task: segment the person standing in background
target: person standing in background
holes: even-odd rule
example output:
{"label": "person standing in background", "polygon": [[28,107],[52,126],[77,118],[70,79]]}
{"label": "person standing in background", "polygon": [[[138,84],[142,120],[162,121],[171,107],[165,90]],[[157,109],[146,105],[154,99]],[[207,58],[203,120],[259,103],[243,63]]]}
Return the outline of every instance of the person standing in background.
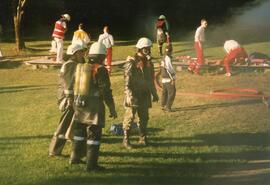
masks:
{"label": "person standing in background", "polygon": [[[64,37],[67,30],[67,25],[66,23],[71,19],[69,14],[63,14],[59,20],[57,21],[56,21],[52,36],[53,37],[55,42],[54,43],[56,47],[56,62],[58,63],[62,63],[63,61],[63,57],[64,41]],[[53,44],[52,45],[53,47]]]}
{"label": "person standing in background", "polygon": [[72,40],[72,45],[79,44],[77,45],[88,46],[90,44],[90,40],[89,35],[85,32],[83,28],[84,28],[83,24],[81,22],[78,27],[78,30],[74,32]]}
{"label": "person standing in background", "polygon": [[189,71],[199,75],[200,73],[200,69],[204,62],[203,45],[203,44],[205,40],[205,28],[207,27],[207,23],[206,19],[202,19],[201,22],[201,24],[196,30],[194,38],[194,47],[196,52],[197,60],[198,61],[190,63],[189,67],[188,68]]}
{"label": "person standing in background", "polygon": [[110,34],[109,33],[109,28],[110,27],[106,26],[103,28],[103,32],[105,32],[99,36],[98,42],[99,42],[105,45],[105,46],[107,50],[106,58],[105,62],[105,66],[109,73],[110,74],[111,74],[112,68],[112,47],[114,44],[114,40],[112,35]]}
{"label": "person standing in background", "polygon": [[172,45],[167,45],[165,50],[166,54],[162,61],[161,62],[160,66],[160,70],[162,86],[162,93],[161,104],[162,110],[169,112],[172,112],[171,108],[176,94],[176,89],[175,85],[176,75],[175,71],[172,65],[172,52],[173,50]]}
{"label": "person standing in background", "polygon": [[167,42],[167,44],[170,44],[169,33],[169,26],[168,21],[167,21],[165,16],[164,15],[160,15],[156,23],[157,38],[157,42],[160,56],[164,55],[163,54],[162,47],[165,42]]}

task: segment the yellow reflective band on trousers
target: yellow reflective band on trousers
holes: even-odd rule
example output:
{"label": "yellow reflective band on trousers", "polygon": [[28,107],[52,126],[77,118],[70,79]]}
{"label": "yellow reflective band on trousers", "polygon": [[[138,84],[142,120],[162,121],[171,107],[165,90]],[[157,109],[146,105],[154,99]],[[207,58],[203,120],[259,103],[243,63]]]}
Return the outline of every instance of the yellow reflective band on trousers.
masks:
{"label": "yellow reflective band on trousers", "polygon": [[78,64],[76,70],[75,82],[74,87],[74,95],[86,96],[89,94],[90,83],[91,77],[91,64],[86,63],[84,64]]}

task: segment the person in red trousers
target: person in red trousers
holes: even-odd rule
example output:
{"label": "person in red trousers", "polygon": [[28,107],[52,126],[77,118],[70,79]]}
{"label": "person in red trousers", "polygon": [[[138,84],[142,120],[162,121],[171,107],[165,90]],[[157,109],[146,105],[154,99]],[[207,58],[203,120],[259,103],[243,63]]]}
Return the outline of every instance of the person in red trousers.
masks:
{"label": "person in red trousers", "polygon": [[229,77],[230,76],[231,76],[230,64],[233,62],[237,62],[237,63],[245,61],[249,60],[248,59],[248,55],[244,48],[242,47],[241,46],[237,41],[233,40],[227,40],[224,44],[224,49],[226,53],[226,55],[223,60],[224,68],[225,66],[226,73],[225,75]]}
{"label": "person in red trousers", "polygon": [[105,46],[107,50],[106,58],[105,63],[106,69],[108,70],[109,74],[111,74],[112,68],[112,47],[114,44],[114,40],[112,35],[110,34],[109,33],[109,28],[110,27],[106,26],[103,28],[103,32],[105,32],[99,36],[98,42],[99,42],[105,45]]}
{"label": "person in red trousers", "polygon": [[197,61],[195,62],[191,62],[188,68],[189,71],[194,73],[196,74],[200,74],[200,69],[202,64],[203,65],[204,60],[203,51],[203,44],[205,40],[205,28],[207,27],[207,23],[206,19],[202,19],[201,22],[201,24],[197,29],[195,33],[194,42],[194,46],[196,53],[197,57]]}

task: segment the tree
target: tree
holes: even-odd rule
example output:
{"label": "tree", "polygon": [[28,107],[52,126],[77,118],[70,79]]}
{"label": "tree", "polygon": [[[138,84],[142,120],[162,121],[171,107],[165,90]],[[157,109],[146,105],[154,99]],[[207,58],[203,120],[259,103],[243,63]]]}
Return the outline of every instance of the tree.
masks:
{"label": "tree", "polygon": [[12,1],[13,11],[13,16],[14,26],[15,36],[16,46],[17,52],[26,47],[25,46],[24,39],[22,37],[21,22],[22,24],[22,17],[24,13],[24,8],[27,1],[28,0],[14,0]]}

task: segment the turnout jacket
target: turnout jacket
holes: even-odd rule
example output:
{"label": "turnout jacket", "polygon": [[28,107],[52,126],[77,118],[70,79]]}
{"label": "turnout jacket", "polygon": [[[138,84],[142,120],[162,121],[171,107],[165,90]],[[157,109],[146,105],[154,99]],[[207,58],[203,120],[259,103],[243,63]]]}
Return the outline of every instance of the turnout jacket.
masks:
{"label": "turnout jacket", "polygon": [[110,113],[115,112],[115,106],[111,88],[111,85],[109,75],[107,70],[103,65],[97,64],[93,64],[91,67],[91,77],[89,83],[90,88],[89,90],[89,94],[84,98],[85,104],[83,105],[78,105],[77,102],[79,98],[79,97],[75,96],[74,98],[75,104],[74,102],[75,116],[74,120],[79,122],[81,123],[88,124],[99,125],[103,127],[105,126],[105,107],[104,102],[105,102],[109,109]]}
{"label": "turnout jacket", "polygon": [[75,74],[76,70],[77,62],[71,59],[62,65],[59,75],[58,92],[58,102],[59,108],[62,112],[66,107],[67,103],[67,98],[73,98],[74,93],[73,88],[75,78]]}
{"label": "turnout jacket", "polygon": [[138,53],[137,53],[134,58],[131,58],[126,62],[125,67],[124,80],[125,78],[125,98],[124,105],[127,107],[133,107],[144,106],[148,108],[152,107],[151,99],[151,95],[154,97],[158,97],[155,86],[154,81],[154,66],[150,58],[149,60],[145,57],[140,57]]}

